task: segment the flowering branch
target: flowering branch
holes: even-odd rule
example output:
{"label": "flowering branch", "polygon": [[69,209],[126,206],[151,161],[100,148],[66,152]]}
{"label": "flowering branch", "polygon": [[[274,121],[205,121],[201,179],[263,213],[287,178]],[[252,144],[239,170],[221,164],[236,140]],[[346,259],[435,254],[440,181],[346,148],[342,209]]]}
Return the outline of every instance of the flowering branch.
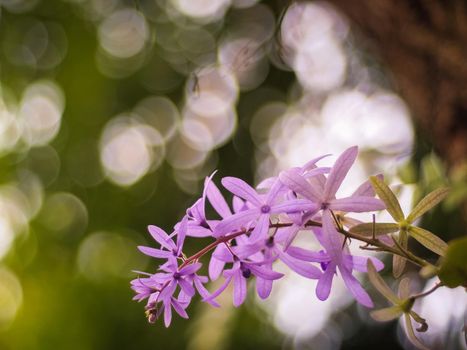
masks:
{"label": "flowering branch", "polygon": [[[357,156],[357,147],[351,147],[339,156],[332,168],[315,165],[322,157],[312,160],[300,168],[292,168],[264,181],[255,190],[239,178],[226,177],[221,180],[223,186],[234,195],[231,207],[212,180],[214,174],[205,180],[203,194],[187,211],[182,220],[174,226],[174,231],[169,235],[157,226],[149,226],[149,232],[160,247],[156,248],[144,246],[138,247],[144,254],[163,261],[155,273],[147,273],[131,282],[136,301],[147,300],[146,310],[150,323],[163,315],[165,325],[170,326],[173,310],[182,317],[188,318],[186,310],[195,294],[199,294],[203,301],[219,307],[215,300],[229,285],[233,285],[233,305],[240,306],[246,298],[248,280],[255,279],[257,293],[263,300],[270,295],[274,281],[284,276],[273,270],[274,262],[280,260],[293,271],[304,277],[317,280],[316,297],[323,301],[329,297],[334,277],[339,273],[347,287],[358,303],[370,308],[374,306],[369,295],[354,276],[353,271],[368,272],[370,280],[375,286],[394,306],[372,312],[376,319],[386,320],[405,315],[406,320],[413,319],[421,325],[417,330],[427,330],[426,321],[412,310],[414,300],[426,296],[442,286],[442,282],[427,292],[401,298],[394,296],[377,272],[385,266],[378,258],[356,255],[350,251],[349,242],[353,238],[366,244],[360,249],[390,253],[394,258],[394,274],[397,278],[403,273],[406,260],[435,274],[443,272],[448,277],[451,270],[458,271],[458,267],[435,266],[408,250],[408,238],[412,237],[439,256],[446,256],[447,244],[434,234],[416,226],[412,222],[446,197],[447,189],[436,190],[427,196],[405,217],[395,196],[383,181],[381,175],[372,177],[355,190],[350,197],[336,198],[337,191]],[[396,223],[375,223],[363,223],[351,217],[351,213],[380,211],[386,209],[394,219]],[[211,237],[215,240],[188,258],[183,252],[186,237]],[[298,232],[305,232],[314,236],[321,247],[317,250],[310,250],[294,245]],[[215,291],[210,293],[204,285],[223,276],[224,283]],[[208,265],[208,276],[198,275],[202,265],[199,260],[209,253],[210,257]],[[221,219],[206,218],[205,209],[208,202]],[[413,340],[418,347],[420,342]]]}

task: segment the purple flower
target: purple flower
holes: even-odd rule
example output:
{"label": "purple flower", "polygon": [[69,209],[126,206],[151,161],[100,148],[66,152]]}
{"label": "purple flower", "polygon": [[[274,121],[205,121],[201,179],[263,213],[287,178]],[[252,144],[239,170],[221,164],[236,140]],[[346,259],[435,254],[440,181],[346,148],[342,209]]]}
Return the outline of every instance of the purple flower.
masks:
{"label": "purple flower", "polygon": [[384,203],[378,199],[367,196],[354,196],[338,199],[335,198],[336,193],[341,184],[354,161],[359,149],[355,146],[350,148],[343,152],[341,156],[336,161],[324,183],[320,184],[310,182],[296,170],[283,171],[280,175],[280,179],[289,189],[318,204],[319,208],[324,211],[329,210],[336,210],[346,212],[364,212],[385,209]]}
{"label": "purple flower", "polygon": [[248,227],[251,223],[256,222],[255,226],[250,237],[252,241],[266,238],[269,228],[269,221],[272,214],[299,212],[305,210],[311,210],[315,208],[315,204],[308,200],[304,199],[297,199],[280,201],[278,194],[281,189],[282,185],[280,181],[276,181],[272,186],[268,193],[264,196],[259,195],[254,189],[242,180],[234,177],[227,177],[222,179],[222,183],[231,193],[247,201],[253,208],[242,211],[224,219],[216,227],[213,234],[218,237],[232,232],[246,226]]}
{"label": "purple flower", "polygon": [[355,196],[339,199],[335,198],[336,193],[354,161],[358,152],[358,147],[351,147],[342,153],[336,161],[324,183],[322,184],[310,183],[296,171],[291,171],[280,173],[280,180],[293,191],[300,194],[305,197],[316,202],[322,211],[322,222],[323,234],[320,241],[330,258],[326,263],[324,273],[319,280],[316,292],[319,299],[323,300],[327,299],[329,295],[333,277],[338,268],[348,289],[353,294],[357,301],[366,306],[371,307],[373,304],[370,298],[352,274],[351,269],[344,258],[343,248],[344,246],[344,236],[337,231],[332,214],[333,210],[345,212],[363,212],[384,209],[384,203],[377,199],[367,196]]}
{"label": "purple flower", "polygon": [[225,262],[234,264],[230,269],[224,270],[223,274],[225,281],[218,290],[212,293],[210,297],[204,301],[212,300],[223,292],[232,281],[234,290],[233,294],[233,304],[237,307],[241,305],[245,300],[247,293],[247,281],[250,277],[254,276],[260,279],[271,281],[283,277],[284,274],[273,271],[269,266],[265,266],[264,261],[256,262],[245,259],[240,259],[235,252],[233,256],[229,249],[221,254],[217,255],[216,258]]}
{"label": "purple flower", "polygon": [[186,236],[187,228],[187,224],[188,220],[186,216],[185,216],[172,235],[177,234],[177,239],[176,244],[173,240],[167,233],[158,227],[153,225],[149,225],[148,230],[152,237],[160,244],[162,249],[158,249],[150,247],[142,246],[138,246],[139,250],[146,255],[157,258],[169,258],[173,257],[177,258],[181,256],[184,241]]}

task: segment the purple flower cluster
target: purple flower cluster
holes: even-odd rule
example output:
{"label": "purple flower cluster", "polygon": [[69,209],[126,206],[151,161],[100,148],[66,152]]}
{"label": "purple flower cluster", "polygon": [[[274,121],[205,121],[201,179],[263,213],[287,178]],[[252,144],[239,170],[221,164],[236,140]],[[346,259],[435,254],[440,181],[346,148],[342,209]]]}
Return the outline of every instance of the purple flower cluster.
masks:
{"label": "purple flower cluster", "polygon": [[[257,293],[263,300],[270,295],[274,282],[284,275],[273,270],[274,263],[279,260],[296,273],[308,278],[317,280],[316,295],[321,300],[326,300],[329,296],[334,277],[339,274],[350,292],[358,302],[367,307],[373,307],[371,299],[354,275],[353,271],[367,272],[367,260],[371,259],[378,271],[383,268],[382,262],[374,258],[352,255],[342,231],[359,221],[348,217],[341,220],[346,213],[382,210],[386,207],[383,202],[374,198],[375,194],[369,182],[362,184],[350,197],[336,199],[336,193],[357,156],[358,147],[351,147],[341,154],[332,168],[315,165],[322,157],[312,160],[302,167],[281,172],[279,176],[265,180],[255,189],[240,179],[228,176],[221,180],[222,186],[234,195],[231,207],[212,180],[214,174],[205,181],[203,195],[187,211],[182,220],[175,225],[173,233],[168,234],[156,226],[149,226],[149,232],[160,247],[156,248],[140,246],[140,251],[153,258],[161,259],[158,271],[152,274],[146,273],[130,282],[136,294],[135,299],[139,301],[147,299],[146,311],[149,321],[153,322],[163,314],[165,325],[169,326],[172,316],[172,309],[182,317],[187,318],[186,309],[195,294],[199,294],[204,301],[218,307],[216,299],[229,285],[233,285],[233,305],[238,306],[244,302],[247,295],[247,282],[254,279]],[[190,257],[184,256],[183,247],[186,237],[212,237],[214,241]],[[293,245],[294,240],[300,230],[314,235],[322,247],[316,252]],[[198,261],[207,253],[211,253],[208,268],[208,277],[198,274],[203,265]],[[223,281],[217,290],[209,293],[204,284],[223,277]],[[218,219],[207,219],[205,210],[208,202],[219,215]]]}

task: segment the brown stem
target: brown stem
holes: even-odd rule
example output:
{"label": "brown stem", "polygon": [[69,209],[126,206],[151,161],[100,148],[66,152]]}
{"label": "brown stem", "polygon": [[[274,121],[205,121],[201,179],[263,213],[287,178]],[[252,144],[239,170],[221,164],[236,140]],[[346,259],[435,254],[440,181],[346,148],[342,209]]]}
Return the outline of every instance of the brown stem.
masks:
{"label": "brown stem", "polygon": [[[345,237],[355,239],[364,242],[377,248],[382,251],[390,253],[404,257],[415,264],[422,267],[430,264],[426,261],[418,257],[407,250],[403,251],[387,245],[375,238],[369,238],[358,234],[352,233],[339,227],[338,226],[337,231],[343,234]],[[218,245],[222,243],[225,243],[241,235],[251,233],[254,228],[249,228],[251,229],[238,231],[216,239],[216,240],[193,255],[189,257],[180,265],[179,270],[192,262],[197,260],[213,249]],[[322,223],[312,220],[310,220],[305,223],[304,227],[322,227]],[[277,223],[273,224],[270,224],[270,228],[281,228],[293,225],[292,223]]]}

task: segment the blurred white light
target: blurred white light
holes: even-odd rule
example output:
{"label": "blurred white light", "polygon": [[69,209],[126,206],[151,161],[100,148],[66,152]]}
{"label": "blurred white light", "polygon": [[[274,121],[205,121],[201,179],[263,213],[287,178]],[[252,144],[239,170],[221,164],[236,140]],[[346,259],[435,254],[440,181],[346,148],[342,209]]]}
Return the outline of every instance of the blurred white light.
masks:
{"label": "blurred white light", "polygon": [[178,135],[170,142],[168,147],[167,156],[167,160],[171,166],[177,169],[191,169],[195,167],[200,166],[207,159],[208,152],[204,151],[198,150],[188,144],[182,136]]}
{"label": "blurred white light", "polygon": [[259,42],[257,42],[250,38],[238,38],[240,39],[231,40],[224,42],[219,48],[218,52],[219,62],[225,67],[231,71],[235,76],[241,89],[244,90],[250,90],[260,85],[264,80],[269,72],[267,60],[263,60],[264,54],[264,50]]}
{"label": "blurred white light", "polygon": [[133,184],[143,177],[151,168],[155,168],[159,165],[163,158],[164,152],[164,142],[162,137],[159,132],[155,129],[134,119],[125,117],[120,117],[113,120],[107,124],[102,135],[100,145],[100,157],[102,165],[107,176],[112,182],[122,186],[129,186]]}
{"label": "blurred white light", "polygon": [[326,101],[321,112],[324,125],[323,127],[328,130],[331,138],[340,140],[342,144],[349,146],[358,144],[362,147],[375,148],[382,152],[397,153],[407,152],[413,143],[413,132],[407,107],[401,99],[392,93],[382,92],[368,96],[357,90],[344,90],[333,94]]}
{"label": "blurred white light", "polygon": [[13,13],[21,13],[26,12],[31,10],[36,6],[39,1],[40,0],[0,0],[0,6],[6,7],[5,8],[9,11]]}
{"label": "blurred white light", "polygon": [[230,5],[231,0],[170,0],[173,4],[183,15],[197,19],[203,22],[210,22],[214,21],[223,17],[226,11]]}
{"label": "blurred white light", "polygon": [[44,203],[40,217],[40,221],[48,230],[53,232],[79,234],[83,233],[87,225],[88,217],[87,209],[81,200],[73,194],[64,192],[62,193],[56,193],[48,197]]}
{"label": "blurred white light", "polygon": [[[199,114],[193,113],[190,109],[186,108],[183,114],[184,118],[184,121],[182,125],[182,135],[187,140],[199,139],[199,141],[204,143],[205,147],[196,146],[191,144],[194,148],[201,150],[209,150],[218,147],[227,141],[231,136],[235,130],[237,122],[237,117],[234,106],[230,106],[228,109],[217,115],[211,114]],[[204,132],[206,139],[202,141],[200,140],[204,137],[195,134]],[[188,127],[193,124],[193,128]],[[202,132],[200,128],[204,129]]]}
{"label": "blurred white light", "polygon": [[[462,330],[467,311],[467,296],[463,287],[459,287],[452,289],[445,287],[438,289],[433,293],[423,298],[418,300],[414,306],[414,310],[419,313],[421,317],[425,318],[429,326],[428,332],[417,334],[426,346],[430,348],[435,348],[440,344],[446,344],[447,338],[451,332],[455,334],[461,333],[458,345],[465,349],[466,345],[463,339]],[[439,281],[437,278],[430,279],[422,292],[425,292],[434,287]]]}
{"label": "blurred white light", "polygon": [[293,64],[298,80],[305,89],[320,91],[327,91],[339,87],[344,82],[347,64],[345,55],[339,43],[330,37],[317,38],[309,39],[302,44],[303,46],[297,53]]}
{"label": "blurred white light", "polygon": [[197,150],[204,151],[208,151],[212,149],[214,144],[213,138],[209,129],[201,122],[195,119],[187,119],[185,118],[182,123],[180,132],[187,144]]}
{"label": "blurred white light", "polygon": [[212,115],[215,116],[220,115],[229,109],[235,103],[238,96],[238,86],[234,77],[226,67],[207,67],[192,75],[187,84],[186,93],[186,106],[195,113],[206,116]]}
{"label": "blurred white light", "polygon": [[6,107],[2,99],[0,99],[0,153],[7,152],[14,148],[20,138],[21,134],[20,124],[18,122],[15,114]]}
{"label": "blurred white light", "polygon": [[[348,31],[348,26],[341,16],[335,12],[332,8],[323,3],[307,2],[295,2],[287,10],[281,24],[281,36],[282,44],[280,48],[282,58],[291,66],[297,58],[294,56],[304,50],[309,50],[309,47],[315,43],[323,40],[328,41],[345,38]],[[302,54],[301,61],[306,61],[313,53]],[[327,48],[328,52],[334,51],[337,55],[341,54],[340,50],[335,48]],[[338,57],[333,64],[339,68],[338,61],[342,57]],[[332,56],[323,56],[320,58],[332,59]],[[315,57],[315,66],[320,59]],[[318,53],[316,48],[313,56]],[[321,65],[325,66],[323,62]]]}
{"label": "blurred white light", "polygon": [[20,107],[19,116],[22,128],[22,138],[29,146],[41,146],[50,142],[57,134],[60,128],[61,120],[65,102],[63,93],[60,87],[52,81],[40,81],[30,85],[24,92]]}
{"label": "blurred white light", "polygon": [[99,40],[100,44],[105,51],[112,56],[119,58],[128,58],[141,52],[150,36],[150,31],[144,16],[134,9],[129,8],[116,11],[104,20],[99,27]]}
{"label": "blurred white light", "polygon": [[[276,327],[285,333],[296,338],[303,339],[311,338],[317,335],[323,328],[330,319],[333,313],[335,313],[349,305],[353,301],[346,288],[341,278],[335,277],[333,281],[330,297],[326,301],[322,301],[317,298],[315,292],[317,282],[300,276],[293,272],[282,264],[276,264],[275,269],[287,275],[283,278],[274,282],[274,287],[270,298],[264,302],[259,304],[268,310],[272,315]],[[299,246],[306,246],[307,248],[315,250],[319,248],[316,241],[310,232],[302,232],[298,238],[300,241]]]}
{"label": "blurred white light", "polygon": [[9,251],[14,239],[15,234],[12,227],[8,217],[1,215],[0,218],[0,259],[4,257],[8,252]]}
{"label": "blurred white light", "polygon": [[128,249],[138,243],[128,237],[114,232],[93,232],[87,236],[79,246],[77,258],[77,263],[79,271],[87,278],[99,282],[104,282],[110,278],[126,278],[132,275],[131,269],[139,265],[146,259],[140,255],[136,249]]}
{"label": "blurred white light", "polygon": [[5,267],[1,266],[0,269],[0,329],[4,330],[9,326],[14,319],[18,310],[22,303],[23,299],[23,292],[22,287],[19,280],[14,273]]}
{"label": "blurred white light", "polygon": [[144,120],[149,125],[157,130],[166,141],[172,138],[176,132],[180,117],[178,109],[176,105],[172,101],[165,97],[161,96],[151,96],[140,101],[133,111]]}

